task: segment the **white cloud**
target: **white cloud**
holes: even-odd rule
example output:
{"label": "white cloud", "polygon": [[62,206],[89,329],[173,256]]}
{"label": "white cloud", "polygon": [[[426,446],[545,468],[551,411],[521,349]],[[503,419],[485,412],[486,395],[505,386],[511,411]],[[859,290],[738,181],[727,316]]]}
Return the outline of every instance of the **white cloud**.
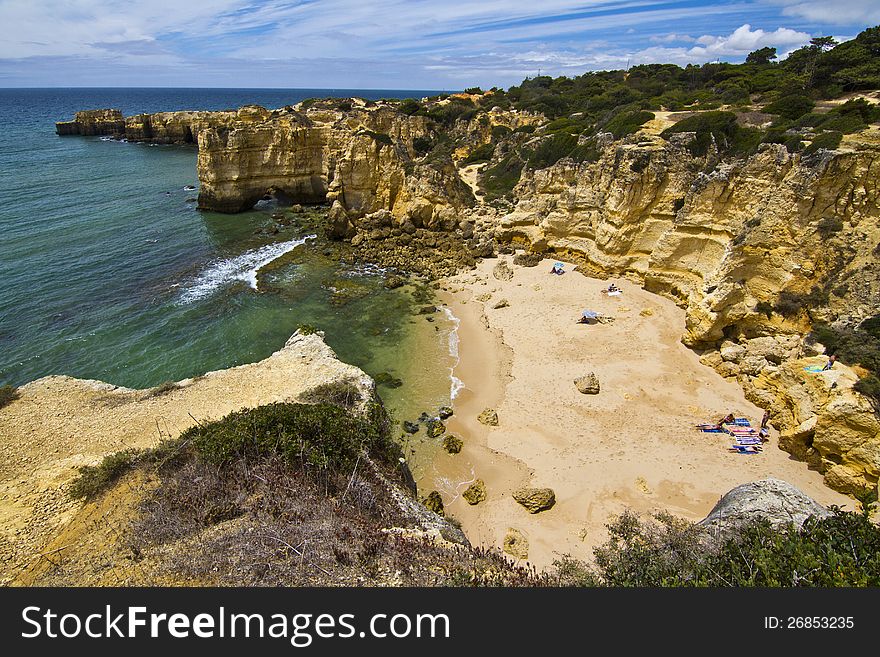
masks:
{"label": "white cloud", "polygon": [[782,10],[783,15],[804,18],[812,21],[837,25],[875,25],[880,23],[880,2],[876,0],[775,0],[775,4],[785,5]]}
{"label": "white cloud", "polygon": [[766,32],[761,29],[752,30],[750,24],[744,24],[729,35],[723,36],[703,35],[697,39],[698,46],[693,47],[690,52],[696,56],[717,55],[743,55],[762,47],[782,47],[806,44],[812,38],[809,34],[781,27],[772,32]]}

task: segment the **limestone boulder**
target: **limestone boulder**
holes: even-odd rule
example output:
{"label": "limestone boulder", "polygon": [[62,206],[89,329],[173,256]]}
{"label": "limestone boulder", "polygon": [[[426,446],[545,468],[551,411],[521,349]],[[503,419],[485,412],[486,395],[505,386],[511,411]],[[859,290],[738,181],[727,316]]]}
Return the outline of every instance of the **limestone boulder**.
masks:
{"label": "limestone boulder", "polygon": [[708,515],[697,524],[715,533],[720,533],[758,519],[767,520],[774,528],[792,523],[799,528],[809,516],[827,517],[831,514],[828,510],[788,482],[771,478],[737,486],[723,496]]}
{"label": "limestone boulder", "polygon": [[460,453],[463,446],[463,441],[458,437],[450,434],[450,435],[445,436],[442,442],[442,446],[447,453],[452,454]]}
{"label": "limestone boulder", "polygon": [[513,528],[509,528],[504,538],[502,548],[505,553],[519,560],[527,560],[529,552],[529,544],[527,538],[520,530]]}
{"label": "limestone boulder", "polygon": [[476,505],[485,500],[487,496],[485,484],[482,479],[478,479],[468,487],[462,494],[463,499],[470,505]]}
{"label": "limestone boulder", "polygon": [[498,416],[496,410],[487,408],[478,415],[478,421],[482,424],[489,426],[498,426],[499,422]]}
{"label": "limestone boulder", "polygon": [[530,488],[526,487],[520,489],[513,493],[513,498],[521,505],[533,514],[550,509],[555,505],[556,500],[554,491],[549,488]]}
{"label": "limestone boulder", "polygon": [[595,373],[591,372],[574,380],[574,383],[578,390],[583,394],[598,394],[600,391],[600,384],[598,378]]}
{"label": "limestone boulder", "polygon": [[497,280],[508,281],[513,278],[513,271],[507,261],[508,260],[501,260],[493,269],[493,275]]}

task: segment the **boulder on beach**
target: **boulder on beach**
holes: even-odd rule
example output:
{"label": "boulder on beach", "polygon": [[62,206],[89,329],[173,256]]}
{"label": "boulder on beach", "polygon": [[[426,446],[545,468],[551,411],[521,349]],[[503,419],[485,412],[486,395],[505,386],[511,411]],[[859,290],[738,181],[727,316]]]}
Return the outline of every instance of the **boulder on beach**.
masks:
{"label": "boulder on beach", "polygon": [[549,488],[522,488],[513,493],[513,498],[531,513],[537,513],[551,508],[555,503],[555,494],[553,490]]}
{"label": "boulder on beach", "polygon": [[515,255],[513,259],[514,264],[525,267],[535,267],[543,261],[544,255],[537,253],[520,253]]}
{"label": "boulder on beach", "polygon": [[447,419],[453,415],[453,409],[448,406],[443,406],[438,409],[437,415],[442,419]]}
{"label": "boulder on beach", "polygon": [[828,510],[788,482],[772,478],[769,478],[737,486],[724,494],[707,517],[697,524],[714,532],[722,532],[726,529],[734,529],[747,522],[760,519],[768,521],[772,526],[777,527],[791,523],[800,528],[808,517],[815,516],[822,518],[831,515]]}
{"label": "boulder on beach", "polygon": [[507,554],[517,559],[524,560],[528,559],[528,549],[529,547],[527,539],[520,530],[513,528],[509,528],[503,542],[503,551]]}
{"label": "boulder on beach", "polygon": [[463,441],[455,435],[450,434],[445,436],[442,442],[443,449],[451,454],[456,454],[460,452],[463,446]]}
{"label": "boulder on beach", "polygon": [[487,496],[485,484],[482,479],[478,479],[468,487],[461,496],[471,505],[476,505],[485,500]]}
{"label": "boulder on beach", "polygon": [[406,433],[413,434],[417,433],[419,430],[419,424],[406,420],[402,422],[403,429]]}
{"label": "boulder on beach", "polygon": [[493,269],[493,275],[497,280],[507,281],[511,280],[513,276],[513,271],[506,260],[501,260]]}
{"label": "boulder on beach", "polygon": [[436,418],[426,421],[426,430],[429,438],[435,438],[440,436],[445,433],[446,428],[442,421]]}
{"label": "boulder on beach", "polygon": [[600,386],[598,378],[592,371],[586,375],[575,379],[574,382],[579,392],[583,394],[598,394],[600,390]]}
{"label": "boulder on beach", "polygon": [[483,424],[489,426],[498,426],[498,416],[495,410],[487,408],[478,415],[478,421]]}

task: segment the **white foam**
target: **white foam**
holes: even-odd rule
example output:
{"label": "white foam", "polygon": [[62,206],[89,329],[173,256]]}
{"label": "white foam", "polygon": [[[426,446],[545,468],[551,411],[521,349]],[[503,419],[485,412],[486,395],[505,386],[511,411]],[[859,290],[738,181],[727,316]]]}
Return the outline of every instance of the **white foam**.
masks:
{"label": "white foam", "polygon": [[212,263],[196,277],[194,281],[183,290],[180,299],[180,303],[191,303],[205,298],[223,286],[235,281],[244,281],[254,290],[258,290],[257,277],[259,270],[273,261],[309,240],[317,236],[310,235],[300,239],[266,245],[257,249],[253,249],[233,258],[224,259]]}
{"label": "white foam", "polygon": [[450,369],[450,378],[451,382],[450,389],[450,399],[454,400],[457,395],[465,386],[462,380],[454,375],[455,368],[460,364],[459,347],[459,339],[458,330],[461,322],[459,318],[455,316],[448,307],[443,306],[442,311],[453,326],[448,337],[448,344],[449,354],[453,357],[454,361]]}

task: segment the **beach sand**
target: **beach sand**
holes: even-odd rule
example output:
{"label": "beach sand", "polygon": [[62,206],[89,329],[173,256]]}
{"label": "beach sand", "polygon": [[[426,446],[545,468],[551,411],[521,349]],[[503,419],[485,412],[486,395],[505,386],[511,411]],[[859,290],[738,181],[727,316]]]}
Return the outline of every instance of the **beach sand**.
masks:
{"label": "beach sand", "polygon": [[[822,476],[777,447],[776,431],[759,455],[741,455],[727,451],[733,441],[728,435],[700,433],[693,425],[718,419],[731,411],[758,424],[764,411],[746,400],[739,385],[700,363],[697,354],[680,344],[685,312],[668,299],[647,292],[631,281],[616,280],[624,294],[613,298],[600,293],[610,282],[585,277],[567,263],[564,276],[550,275],[553,259],[530,268],[513,265],[512,280],[497,280],[491,273],[499,260],[489,258],[473,271],[446,280],[441,299],[459,319],[459,363],[454,373],[465,385],[454,401],[454,416],[447,421],[448,430],[465,440],[461,454],[441,455],[420,482],[420,490],[440,490],[448,513],[459,519],[473,544],[499,548],[509,527],[519,529],[529,541],[528,562],[542,570],[564,554],[589,560],[593,548],[607,538],[605,523],[628,507],[640,513],[663,509],[689,520],[703,519],[722,495],[739,484],[770,477],[787,480],[824,505],[837,504],[851,510],[859,507],[853,500],[824,486]],[[532,515],[511,497],[520,486],[551,487],[556,493],[555,507]],[[487,500],[473,507],[460,494],[476,477],[486,482]],[[572,382],[590,371],[597,375],[602,389],[598,395],[582,395]],[[613,323],[586,325],[575,322],[585,308],[616,318]],[[475,418],[485,408],[495,408],[500,419],[497,427],[482,426]],[[508,308],[492,308],[501,298],[509,302]]]}

